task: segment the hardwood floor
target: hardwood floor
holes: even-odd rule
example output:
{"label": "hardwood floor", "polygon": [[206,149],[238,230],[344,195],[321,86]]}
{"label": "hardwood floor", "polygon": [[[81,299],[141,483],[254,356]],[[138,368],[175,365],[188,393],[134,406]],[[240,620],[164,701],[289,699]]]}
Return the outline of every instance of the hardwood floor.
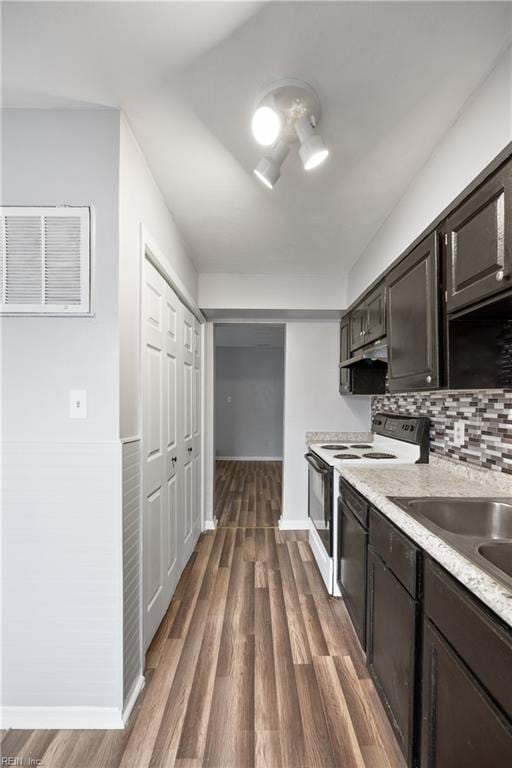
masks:
{"label": "hardwood floor", "polygon": [[278,461],[233,461],[217,460],[216,465],[215,488],[215,514],[219,526],[254,527],[277,526],[281,511],[282,462]]}
{"label": "hardwood floor", "polygon": [[309,548],[305,532],[284,532],[268,527],[226,527],[202,535],[181,579],[169,609],[147,653],[146,685],[125,731],[10,731],[3,737],[2,756],[42,760],[42,768],[198,768],[205,766],[224,768],[402,768],[404,764],[375,691],[342,601],[328,598]]}

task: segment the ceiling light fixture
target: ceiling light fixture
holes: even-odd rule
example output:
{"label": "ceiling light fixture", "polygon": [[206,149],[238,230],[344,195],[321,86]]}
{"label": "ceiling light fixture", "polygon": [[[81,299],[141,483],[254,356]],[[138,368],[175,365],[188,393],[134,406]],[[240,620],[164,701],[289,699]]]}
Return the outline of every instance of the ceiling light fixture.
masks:
{"label": "ceiling light fixture", "polygon": [[269,188],[273,188],[280,176],[280,169],[293,143],[300,142],[299,154],[305,170],[311,170],[323,163],[330,153],[319,134],[315,130],[320,117],[320,104],[317,94],[308,84],[300,80],[288,78],[272,84],[262,93],[252,118],[252,132],[257,142],[263,146],[272,148],[259,162],[254,171],[255,175]]}
{"label": "ceiling light fixture", "polygon": [[281,167],[289,152],[290,148],[288,144],[282,141],[278,141],[268,154],[260,159],[254,171],[255,175],[269,188],[272,189],[280,177]]}

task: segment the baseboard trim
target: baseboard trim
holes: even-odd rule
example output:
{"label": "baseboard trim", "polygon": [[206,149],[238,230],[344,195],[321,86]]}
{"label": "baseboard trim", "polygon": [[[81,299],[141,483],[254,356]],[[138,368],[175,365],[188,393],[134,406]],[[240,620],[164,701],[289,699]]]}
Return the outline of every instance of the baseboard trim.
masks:
{"label": "baseboard trim", "polygon": [[217,520],[216,518],[213,520],[205,520],[203,529],[204,531],[208,531],[215,530],[217,525]]}
{"label": "baseboard trim", "polygon": [[279,520],[279,530],[310,530],[310,522],[309,518],[305,520],[304,519],[296,520],[288,519],[281,517]]}
{"label": "baseboard trim", "polygon": [[280,456],[271,457],[267,456],[216,456],[215,459],[225,461],[282,461],[284,457]]}
{"label": "baseboard trim", "polygon": [[60,706],[56,707],[33,707],[7,706],[0,709],[0,720],[2,729],[37,730],[122,730],[125,726],[121,710],[115,708],[79,706],[75,707]]}
{"label": "baseboard trim", "polygon": [[145,677],[141,674],[138,679],[136,679],[128,696],[126,704],[124,708],[123,715],[123,722],[126,726],[126,724],[134,707],[139,695],[144,687],[145,683]]}

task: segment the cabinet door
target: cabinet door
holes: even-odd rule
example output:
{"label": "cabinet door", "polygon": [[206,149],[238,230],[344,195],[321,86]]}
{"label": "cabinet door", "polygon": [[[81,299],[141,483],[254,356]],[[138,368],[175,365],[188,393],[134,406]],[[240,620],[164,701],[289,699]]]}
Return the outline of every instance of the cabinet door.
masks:
{"label": "cabinet door", "polygon": [[350,344],[351,352],[365,344],[366,314],[367,312],[365,303],[362,302],[350,312]]}
{"label": "cabinet door", "polygon": [[366,306],[366,326],[364,335],[365,343],[369,343],[381,338],[386,335],[385,289],[384,284],[381,284],[371,292],[365,302]]}
{"label": "cabinet door", "polygon": [[512,266],[512,164],[510,162],[474,192],[447,220],[447,283],[448,287],[447,308],[449,312],[476,302],[511,285]]}
{"label": "cabinet door", "polygon": [[368,552],[368,591],[367,634],[367,664],[393,728],[401,749],[410,766],[413,761],[413,754],[416,748],[414,720],[415,674],[415,653],[417,614],[417,604],[370,546]]}
{"label": "cabinet door", "polygon": [[[350,355],[349,332],[349,323],[348,319],[341,320],[340,329],[340,363],[348,359]],[[339,367],[339,388],[340,394],[346,394],[350,393],[350,382],[351,378],[350,373],[350,369]]]}
{"label": "cabinet door", "polygon": [[476,680],[429,621],[425,625],[424,642],[421,756],[421,768],[501,768],[512,765],[512,728],[484,692]]}
{"label": "cabinet door", "polygon": [[365,647],[366,621],[366,584],[367,562],[367,532],[358,520],[346,506],[340,503],[339,562],[340,586],[350,617],[357,635],[363,648]]}
{"label": "cabinet door", "polygon": [[439,387],[438,292],[438,260],[437,233],[435,231],[424,240],[389,273],[387,280],[389,364],[388,371],[390,391],[429,389]]}

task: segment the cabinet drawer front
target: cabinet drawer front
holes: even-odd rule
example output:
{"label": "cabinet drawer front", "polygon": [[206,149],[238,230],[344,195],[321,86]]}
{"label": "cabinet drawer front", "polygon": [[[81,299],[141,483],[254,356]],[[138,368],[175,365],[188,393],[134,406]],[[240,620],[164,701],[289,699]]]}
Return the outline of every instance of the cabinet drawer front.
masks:
{"label": "cabinet drawer front", "polygon": [[425,570],[425,612],[484,686],[505,711],[512,719],[512,685],[510,684],[512,664],[512,633],[504,629],[485,612],[472,597],[436,564],[427,560]]}
{"label": "cabinet drawer front", "polygon": [[363,497],[345,481],[340,480],[340,493],[344,502],[352,512],[367,529],[368,526],[368,503],[364,497]]}
{"label": "cabinet drawer front", "polygon": [[[447,220],[448,234],[448,293],[447,310],[452,311],[478,301],[505,288],[510,286],[511,255],[512,177],[512,163],[508,164],[475,191]],[[501,280],[497,280],[497,274],[502,270],[504,274]]]}
{"label": "cabinet drawer front", "polygon": [[369,542],[390,569],[413,597],[417,596],[417,584],[418,562],[420,555],[419,549],[391,523],[379,513],[372,508],[370,512],[369,535]]}

